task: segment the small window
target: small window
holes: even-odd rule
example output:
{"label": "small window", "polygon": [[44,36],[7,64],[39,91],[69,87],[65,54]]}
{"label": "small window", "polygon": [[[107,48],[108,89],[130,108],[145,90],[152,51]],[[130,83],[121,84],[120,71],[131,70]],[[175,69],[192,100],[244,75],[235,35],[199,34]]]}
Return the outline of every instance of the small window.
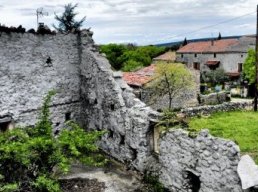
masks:
{"label": "small window", "polygon": [[197,54],[195,52],[194,57],[197,58]]}
{"label": "small window", "polygon": [[181,58],[185,57],[183,56],[185,55],[181,54]]}
{"label": "small window", "polygon": [[200,63],[198,62],[194,62],[193,65],[194,69],[196,70],[200,70]]}
{"label": "small window", "polygon": [[242,72],[242,68],[243,64],[242,63],[238,63],[238,72]]}
{"label": "small window", "polygon": [[214,53],[214,58],[216,58],[216,53]]}
{"label": "small window", "polygon": [[65,115],[65,121],[67,121],[71,120],[71,112],[67,112]]}
{"label": "small window", "polygon": [[241,55],[241,58],[243,58],[243,55]]}

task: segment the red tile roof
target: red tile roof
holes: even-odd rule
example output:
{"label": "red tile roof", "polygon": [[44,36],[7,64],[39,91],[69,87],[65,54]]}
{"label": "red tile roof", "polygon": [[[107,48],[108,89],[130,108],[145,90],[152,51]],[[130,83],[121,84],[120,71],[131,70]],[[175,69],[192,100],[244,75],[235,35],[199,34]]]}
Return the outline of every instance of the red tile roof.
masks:
{"label": "red tile roof", "polygon": [[165,53],[161,55],[160,55],[157,57],[153,58],[153,60],[160,61],[175,61],[176,60],[176,56],[175,52],[171,51],[169,51]]}
{"label": "red tile roof", "polygon": [[227,52],[231,46],[237,45],[239,44],[239,40],[237,39],[223,39],[221,40],[216,40],[212,42],[212,41],[194,42],[188,44],[184,46],[177,51],[177,53],[207,53],[212,52],[210,53],[223,52]]}
{"label": "red tile roof", "polygon": [[234,77],[239,77],[240,76],[240,72],[229,72],[225,74],[229,75],[227,76]]}
{"label": "red tile roof", "polygon": [[155,71],[155,65],[153,64],[149,66],[141,69],[135,72],[124,72],[123,74],[123,78],[126,82],[129,85],[141,87],[142,86],[150,81],[151,81]]}
{"label": "red tile roof", "polygon": [[208,65],[212,65],[210,66],[216,65],[220,63],[220,61],[208,61],[204,64]]}

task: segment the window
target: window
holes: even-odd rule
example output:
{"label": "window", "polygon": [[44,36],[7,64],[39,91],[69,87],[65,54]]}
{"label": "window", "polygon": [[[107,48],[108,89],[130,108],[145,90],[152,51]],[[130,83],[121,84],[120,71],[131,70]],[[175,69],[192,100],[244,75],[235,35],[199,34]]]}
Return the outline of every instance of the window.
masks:
{"label": "window", "polygon": [[216,58],[216,53],[214,53],[214,58]]}
{"label": "window", "polygon": [[242,72],[242,68],[243,64],[242,63],[238,63],[238,72]]}
{"label": "window", "polygon": [[243,55],[241,55],[241,58],[243,58]]}
{"label": "window", "polygon": [[181,58],[185,57],[183,56],[185,55],[181,54]]}
{"label": "window", "polygon": [[196,52],[194,55],[195,59],[197,56]]}
{"label": "window", "polygon": [[196,70],[200,70],[200,63],[198,62],[194,62],[193,64],[193,68]]}

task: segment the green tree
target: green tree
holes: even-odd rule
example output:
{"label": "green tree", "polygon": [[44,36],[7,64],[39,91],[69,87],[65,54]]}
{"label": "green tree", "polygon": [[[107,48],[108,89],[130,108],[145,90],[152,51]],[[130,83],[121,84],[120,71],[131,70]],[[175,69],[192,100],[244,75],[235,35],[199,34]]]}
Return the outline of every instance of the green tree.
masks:
{"label": "green tree", "polygon": [[109,45],[104,45],[100,46],[100,51],[105,54],[111,65],[115,70],[120,70],[124,64],[119,61],[119,58],[127,49],[125,45],[117,44],[107,44]]}
{"label": "green tree", "polygon": [[186,89],[191,89],[194,85],[194,81],[193,77],[191,73],[186,67],[186,66],[180,63],[169,63],[171,64],[163,63],[159,63],[156,67],[156,74],[153,81],[150,83],[149,87],[151,90],[153,94],[152,94],[154,99],[158,99],[162,96],[168,95],[169,103],[168,109],[172,109],[172,100],[176,97],[183,91]]}
{"label": "green tree", "polygon": [[132,71],[133,71],[141,67],[150,65],[153,58],[165,52],[165,48],[163,47],[149,46],[142,46],[138,47],[133,44],[122,45],[112,44],[107,44],[109,45],[104,45],[100,46],[100,52],[105,53],[111,65],[115,70]]}
{"label": "green tree", "polygon": [[256,64],[255,55],[256,57],[255,50],[253,49],[249,49],[248,52],[247,58],[245,60],[243,66],[243,72],[244,78],[248,80],[249,82],[249,84],[251,84],[255,83],[255,62]]}
{"label": "green tree", "polygon": [[101,165],[105,162],[104,158],[97,153],[98,149],[94,142],[104,133],[102,132],[86,132],[76,124],[72,122],[68,122],[69,130],[64,128],[56,139],[53,135],[51,122],[49,118],[49,105],[54,92],[50,92],[44,100],[44,102],[39,120],[35,127],[17,128],[0,134],[0,191],[19,191],[58,192],[60,189],[57,179],[59,174],[66,173],[69,169],[70,164],[74,161],[77,160],[89,165]]}
{"label": "green tree", "polygon": [[186,37],[185,38],[182,45],[184,46],[188,44]]}
{"label": "green tree", "polygon": [[201,82],[204,83],[211,83],[213,87],[214,86],[218,84],[221,84],[229,80],[229,78],[227,74],[225,73],[224,69],[220,68],[219,69],[207,71],[202,72],[201,75]]}
{"label": "green tree", "polygon": [[73,5],[70,3],[66,5],[65,4],[64,9],[65,9],[62,15],[60,16],[59,16],[55,14],[55,18],[58,22],[58,27],[54,25],[53,25],[55,29],[59,31],[60,32],[70,32],[74,30],[76,32],[78,32],[84,21],[85,21],[86,17],[83,17],[81,20],[77,21],[75,20],[75,16],[79,13],[75,13],[75,8],[79,5],[77,4]]}
{"label": "green tree", "polygon": [[217,39],[217,40],[221,40],[222,38],[220,31]]}

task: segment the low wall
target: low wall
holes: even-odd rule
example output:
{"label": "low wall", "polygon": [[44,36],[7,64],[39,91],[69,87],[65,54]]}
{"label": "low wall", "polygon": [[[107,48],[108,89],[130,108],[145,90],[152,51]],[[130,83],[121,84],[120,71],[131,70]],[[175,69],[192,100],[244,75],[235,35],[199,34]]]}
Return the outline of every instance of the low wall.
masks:
{"label": "low wall", "polygon": [[200,115],[207,115],[216,112],[226,111],[243,110],[247,110],[252,108],[253,106],[252,102],[250,101],[246,101],[244,102],[227,102],[217,105],[210,105],[194,107],[190,108],[182,109],[180,112],[189,117]]}
{"label": "low wall", "polygon": [[227,98],[227,94],[224,92],[221,92],[217,93],[213,93],[206,95],[199,95],[200,100],[200,104],[205,105],[213,105],[220,104],[224,102],[226,102]]}
{"label": "low wall", "polygon": [[237,173],[237,166],[240,159],[239,148],[234,142],[219,138],[216,138],[210,135],[207,130],[202,130],[196,138],[189,137],[186,131],[178,129],[172,129],[164,134],[160,139],[160,151],[159,160],[161,168],[159,178],[161,183],[170,190],[183,192],[194,191],[210,192],[221,191],[231,191],[238,192],[242,191],[240,180]]}

